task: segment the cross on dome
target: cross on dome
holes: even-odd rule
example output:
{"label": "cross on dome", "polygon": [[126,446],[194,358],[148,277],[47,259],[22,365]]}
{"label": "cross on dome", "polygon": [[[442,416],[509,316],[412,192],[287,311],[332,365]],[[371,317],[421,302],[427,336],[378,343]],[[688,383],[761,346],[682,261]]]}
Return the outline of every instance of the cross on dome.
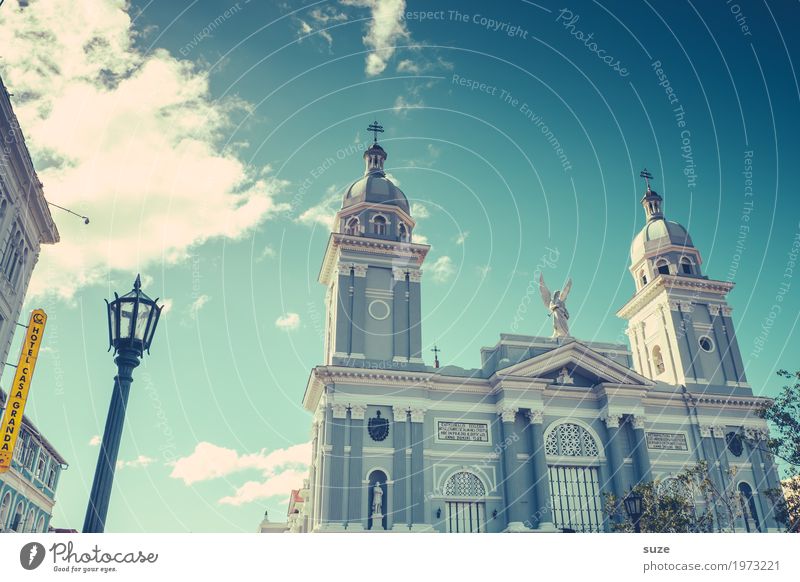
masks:
{"label": "cross on dome", "polygon": [[375,120],[371,125],[368,126],[367,131],[373,132],[374,136],[374,144],[377,144],[377,134],[385,132],[382,126]]}

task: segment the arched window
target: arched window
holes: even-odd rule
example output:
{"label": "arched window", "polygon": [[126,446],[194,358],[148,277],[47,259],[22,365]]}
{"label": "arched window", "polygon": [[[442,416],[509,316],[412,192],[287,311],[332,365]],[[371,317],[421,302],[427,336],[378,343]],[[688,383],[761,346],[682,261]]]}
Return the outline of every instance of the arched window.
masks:
{"label": "arched window", "polygon": [[445,520],[448,532],[459,533],[480,533],[486,531],[485,503],[483,500],[486,494],[485,488],[479,477],[470,471],[461,471],[452,475],[444,485],[444,496],[448,498],[446,502],[446,513]]}
{"label": "arched window", "polygon": [[45,518],[43,514],[41,517],[40,515],[35,531],[39,533],[46,533],[45,530]]}
{"label": "arched window", "polygon": [[747,532],[760,532],[761,528],[755,501],[752,490],[749,484],[745,482],[741,482],[738,487],[740,495],[740,499],[744,523]]}
{"label": "arched window", "polygon": [[23,502],[18,502],[10,527],[10,530],[21,533],[23,514],[24,509],[23,506]]}
{"label": "arched window", "polygon": [[691,260],[687,257],[681,257],[680,261],[681,271],[684,274],[694,274],[693,267]]}
{"label": "arched window", "polygon": [[639,270],[639,281],[641,286],[643,287],[647,285],[648,281],[646,273],[644,269]]}
{"label": "arched window", "polygon": [[28,512],[25,524],[24,533],[33,533],[35,524],[35,511],[33,507],[31,507]]}
{"label": "arched window", "polygon": [[588,459],[583,466],[563,461],[558,464],[548,464],[548,473],[550,484],[553,519],[556,526],[564,531],[585,532],[597,532],[603,530],[603,501],[601,497],[599,473],[599,460],[590,459],[599,457],[599,448],[593,436],[582,426],[571,423],[562,423],[550,432],[545,441],[545,453],[551,457],[582,457]]}
{"label": "arched window", "polygon": [[400,223],[399,230],[399,237],[400,241],[404,242],[408,242],[409,238],[408,235],[408,231],[405,225],[406,224]]}
{"label": "arched window", "polygon": [[669,265],[667,261],[664,259],[659,259],[656,264],[656,266],[658,273],[663,274],[668,274],[670,273],[669,269]]}
{"label": "arched window", "polygon": [[[387,484],[388,479],[386,473],[380,470],[376,470],[369,473],[367,498],[368,500],[368,520],[367,529],[386,530],[387,526],[388,489]],[[380,489],[380,500],[376,499],[376,487]],[[373,517],[380,518],[380,523],[373,523]],[[380,501],[380,505],[378,507],[378,501]]]}
{"label": "arched window", "polygon": [[599,451],[594,439],[586,429],[579,425],[571,423],[562,423],[549,433],[545,445],[545,451],[547,455],[557,456],[578,457],[595,457],[599,456]]}
{"label": "arched window", "polygon": [[660,374],[664,373],[665,369],[665,365],[664,360],[660,346],[654,346],[652,353],[653,364],[656,370],[656,374]]}
{"label": "arched window", "polygon": [[347,222],[345,228],[345,234],[352,235],[356,235],[360,233],[360,223],[358,217],[351,217]]}
{"label": "arched window", "polygon": [[5,531],[6,526],[10,509],[11,501],[11,493],[6,493],[3,498],[0,504],[0,532]]}
{"label": "arched window", "polygon": [[387,222],[386,218],[381,215],[378,215],[373,218],[373,226],[375,234],[384,235],[387,233]]}
{"label": "arched window", "polygon": [[8,204],[7,200],[3,199],[0,203],[0,225],[4,219],[6,215]]}

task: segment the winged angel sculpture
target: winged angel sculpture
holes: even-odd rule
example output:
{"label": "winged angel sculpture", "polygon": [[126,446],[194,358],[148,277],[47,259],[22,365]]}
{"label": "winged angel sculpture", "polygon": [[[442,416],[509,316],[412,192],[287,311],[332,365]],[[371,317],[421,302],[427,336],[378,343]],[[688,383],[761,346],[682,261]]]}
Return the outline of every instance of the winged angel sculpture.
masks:
{"label": "winged angel sculpture", "polygon": [[545,306],[551,313],[553,318],[553,333],[552,337],[570,337],[568,326],[569,313],[565,304],[573,283],[570,277],[562,290],[557,290],[553,293],[549,290],[544,281],[542,273],[540,274],[539,285],[540,293]]}

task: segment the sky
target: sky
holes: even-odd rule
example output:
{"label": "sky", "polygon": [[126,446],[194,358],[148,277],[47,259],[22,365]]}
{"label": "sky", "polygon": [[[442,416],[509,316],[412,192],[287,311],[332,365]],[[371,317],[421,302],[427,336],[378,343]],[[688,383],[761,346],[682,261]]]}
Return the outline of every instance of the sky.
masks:
{"label": "sky", "polygon": [[389,173],[411,201],[416,240],[431,244],[423,275],[424,357],[436,341],[443,364],[478,367],[480,346],[494,345],[502,332],[549,336],[550,321],[536,299],[525,309],[532,273],[550,256],[542,272],[552,289],[572,277],[570,330],[578,339],[625,342],[624,322],[614,314],[634,293],[629,267],[630,241],[643,225],[641,168],[648,167],[668,218],[687,226],[709,277],[737,283],[729,299],[749,380],[758,396],[774,394],[782,387],[776,369],[798,369],[800,282],[795,282],[800,216],[793,171],[798,155],[798,41],[788,25],[799,18],[796,2],[503,2],[348,0],[312,2],[202,1],[7,0],[0,8],[0,66],[48,200],[90,217],[90,224],[53,209],[62,242],[42,249],[24,310],[43,307],[50,317],[26,412],[70,463],[61,478],[52,525],[81,529],[114,376],[103,299],[127,292],[140,272],[145,291],[166,306],[150,353],[135,372],[106,532],[254,532],[267,508],[275,521],[285,514],[289,489],[299,486],[308,466],[311,417],[300,404],[310,370],[323,360],[324,290],[316,278],[342,189],[362,175],[367,124],[379,120]]}

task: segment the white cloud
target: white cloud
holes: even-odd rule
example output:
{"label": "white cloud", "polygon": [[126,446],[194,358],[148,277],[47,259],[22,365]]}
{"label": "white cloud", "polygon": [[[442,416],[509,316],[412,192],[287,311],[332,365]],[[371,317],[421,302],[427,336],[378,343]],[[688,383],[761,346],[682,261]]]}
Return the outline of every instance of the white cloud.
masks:
{"label": "white cloud", "polygon": [[155,459],[148,457],[144,455],[139,455],[137,458],[129,461],[118,460],[116,466],[117,470],[124,468],[145,468],[154,462],[155,462]]}
{"label": "white cloud", "polygon": [[491,265],[487,264],[477,267],[479,276],[482,279],[486,278],[491,271],[492,269]]}
{"label": "white cloud", "polygon": [[192,318],[196,318],[199,312],[210,300],[210,296],[205,294],[201,294],[193,301],[189,308],[189,313]]}
{"label": "white cloud", "polygon": [[404,59],[399,61],[397,67],[397,71],[402,72],[414,74],[419,74],[422,70],[420,65],[409,59]]}
{"label": "white cloud", "polygon": [[275,326],[279,329],[287,331],[298,329],[300,325],[300,317],[298,313],[289,312],[277,318],[275,322]]}
{"label": "white cloud", "polygon": [[458,236],[457,236],[455,241],[457,245],[464,245],[470,233],[469,231],[461,231]]}
{"label": "white cloud", "polygon": [[221,498],[218,503],[236,506],[262,499],[277,496],[288,496],[292,490],[300,487],[305,477],[307,477],[307,471],[287,470],[276,475],[268,477],[263,482],[249,481],[237,489],[234,495]]}
{"label": "white cloud", "polygon": [[413,202],[411,205],[411,212],[412,216],[416,219],[420,219],[429,218],[430,214],[428,207],[421,203],[417,202]]}
{"label": "white cloud", "polygon": [[92,436],[88,443],[91,446],[99,446],[101,442],[101,438],[99,435],[96,435]]}
{"label": "white cloud", "polygon": [[169,298],[164,298],[158,301],[162,306],[162,310],[161,315],[163,316],[170,312],[173,308],[174,304],[173,300]]}
{"label": "white cloud", "polygon": [[419,244],[429,244],[429,240],[428,237],[423,234],[419,233],[418,230],[415,229],[413,233],[413,238],[412,239],[414,243]]}
{"label": "white cloud", "polygon": [[273,247],[266,245],[263,249],[261,253],[256,257],[256,262],[261,262],[267,259],[274,257],[276,253]]}
{"label": "white cloud", "polygon": [[372,17],[366,34],[363,38],[364,45],[371,50],[366,59],[366,75],[371,76],[378,75],[384,71],[396,50],[395,44],[400,42],[407,41],[410,37],[403,18],[406,5],[405,0],[340,0],[342,4],[346,5],[370,8]]}
{"label": "white cloud", "polygon": [[328,230],[332,229],[336,214],[341,207],[341,194],[338,188],[334,185],[327,188],[325,197],[316,205],[309,208],[299,215],[296,221],[307,226],[321,226]]}
{"label": "white cloud", "polygon": [[455,267],[452,260],[449,256],[441,256],[434,261],[429,268],[430,271],[434,280],[441,283],[449,281],[451,277],[455,274]]}
{"label": "white cloud", "polygon": [[424,101],[418,97],[414,97],[411,101],[402,95],[398,95],[394,102],[392,110],[396,115],[402,116],[406,116],[410,109],[424,108]]}
{"label": "white cloud", "polygon": [[29,291],[34,295],[52,292],[69,299],[79,287],[107,279],[109,269],[135,271],[151,263],[184,260],[190,247],[215,237],[238,238],[288,206],[275,199],[286,183],[273,177],[268,167],[249,168],[232,149],[222,149],[237,111],[247,111],[249,105],[235,98],[214,100],[209,93],[209,74],[161,48],[145,53],[136,46],[136,36],[125,0],[32,0],[28,5],[0,10],[0,72],[13,97],[16,112],[49,199],[92,217],[90,225],[57,216],[62,242],[44,248]]}
{"label": "white cloud", "polygon": [[311,443],[304,443],[269,452],[262,450],[257,453],[240,455],[237,451],[218,446],[207,442],[200,442],[196,447],[193,453],[176,461],[170,476],[177,479],[182,479],[186,485],[231,475],[244,470],[259,470],[264,477],[263,481],[249,481],[237,488],[234,494],[220,499],[219,503],[223,504],[238,505],[277,495],[288,495],[291,489],[299,487],[307,474],[307,470],[311,455]]}

